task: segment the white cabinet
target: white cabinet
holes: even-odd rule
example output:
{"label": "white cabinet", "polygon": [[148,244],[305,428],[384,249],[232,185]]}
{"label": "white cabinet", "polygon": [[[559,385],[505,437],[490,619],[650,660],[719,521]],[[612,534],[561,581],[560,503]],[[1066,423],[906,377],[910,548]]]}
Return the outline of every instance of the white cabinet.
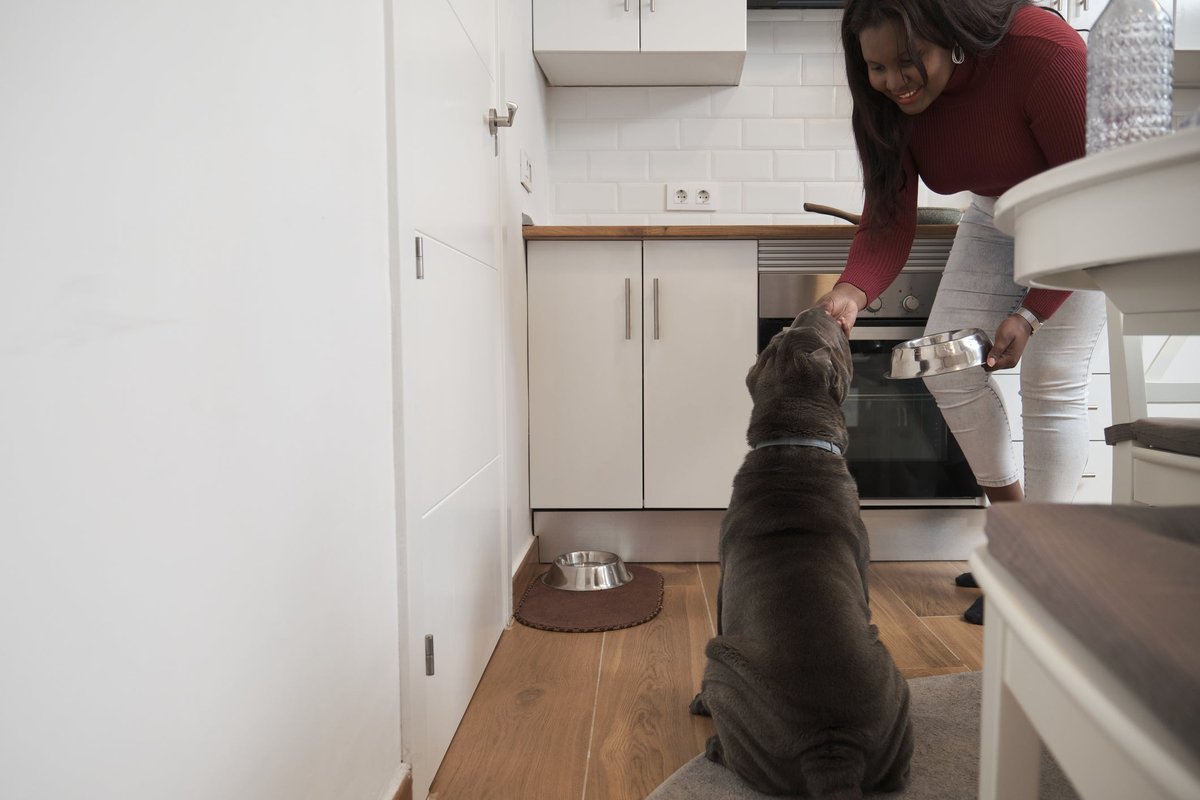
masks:
{"label": "white cabinet", "polygon": [[530,490],[533,509],[726,508],[733,477],[746,451],[745,434],[752,405],[743,380],[756,355],[757,280],[756,245],[753,241],[533,242],[528,247],[530,418]]}
{"label": "white cabinet", "polygon": [[574,86],[601,85],[736,85],[740,78],[746,50],[746,4],[741,0],[534,0],[534,54],[551,85]]}

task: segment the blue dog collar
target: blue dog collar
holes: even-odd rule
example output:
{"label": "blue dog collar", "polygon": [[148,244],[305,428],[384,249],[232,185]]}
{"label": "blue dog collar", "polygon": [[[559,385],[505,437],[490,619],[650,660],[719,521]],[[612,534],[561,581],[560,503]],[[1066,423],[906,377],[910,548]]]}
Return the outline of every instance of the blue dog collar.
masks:
{"label": "blue dog collar", "polygon": [[838,455],[842,455],[843,451],[838,445],[829,441],[808,437],[788,437],[761,442],[755,446],[755,450],[771,446],[800,446],[811,447],[828,451]]}

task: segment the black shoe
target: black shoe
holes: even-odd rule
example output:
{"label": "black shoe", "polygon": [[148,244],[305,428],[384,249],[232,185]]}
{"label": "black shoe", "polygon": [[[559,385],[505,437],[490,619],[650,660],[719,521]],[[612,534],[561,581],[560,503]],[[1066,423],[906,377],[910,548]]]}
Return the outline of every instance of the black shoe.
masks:
{"label": "black shoe", "polygon": [[971,572],[965,572],[956,577],[955,582],[956,586],[967,588],[978,588],[978,585]]}
{"label": "black shoe", "polygon": [[963,618],[971,624],[984,625],[984,597],[980,596],[975,601],[963,614]]}

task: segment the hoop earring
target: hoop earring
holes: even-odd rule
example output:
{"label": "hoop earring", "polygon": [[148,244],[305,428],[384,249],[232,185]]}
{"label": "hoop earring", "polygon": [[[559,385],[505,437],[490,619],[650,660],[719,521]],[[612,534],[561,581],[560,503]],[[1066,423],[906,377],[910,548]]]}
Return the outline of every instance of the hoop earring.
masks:
{"label": "hoop earring", "polygon": [[965,61],[965,52],[959,43],[955,43],[951,52],[951,59],[954,64],[959,65]]}

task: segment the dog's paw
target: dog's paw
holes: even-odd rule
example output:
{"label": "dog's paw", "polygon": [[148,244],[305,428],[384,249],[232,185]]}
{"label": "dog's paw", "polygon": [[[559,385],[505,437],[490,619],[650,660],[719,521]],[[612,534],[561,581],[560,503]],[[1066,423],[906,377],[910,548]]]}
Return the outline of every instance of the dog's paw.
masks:
{"label": "dog's paw", "polygon": [[689,712],[694,715],[711,716],[711,714],[708,709],[703,700],[702,694],[698,693],[691,702],[689,706]]}
{"label": "dog's paw", "polygon": [[724,765],[724,760],[723,747],[721,742],[719,736],[714,734],[707,741],[705,751],[705,755],[708,760],[719,765]]}

